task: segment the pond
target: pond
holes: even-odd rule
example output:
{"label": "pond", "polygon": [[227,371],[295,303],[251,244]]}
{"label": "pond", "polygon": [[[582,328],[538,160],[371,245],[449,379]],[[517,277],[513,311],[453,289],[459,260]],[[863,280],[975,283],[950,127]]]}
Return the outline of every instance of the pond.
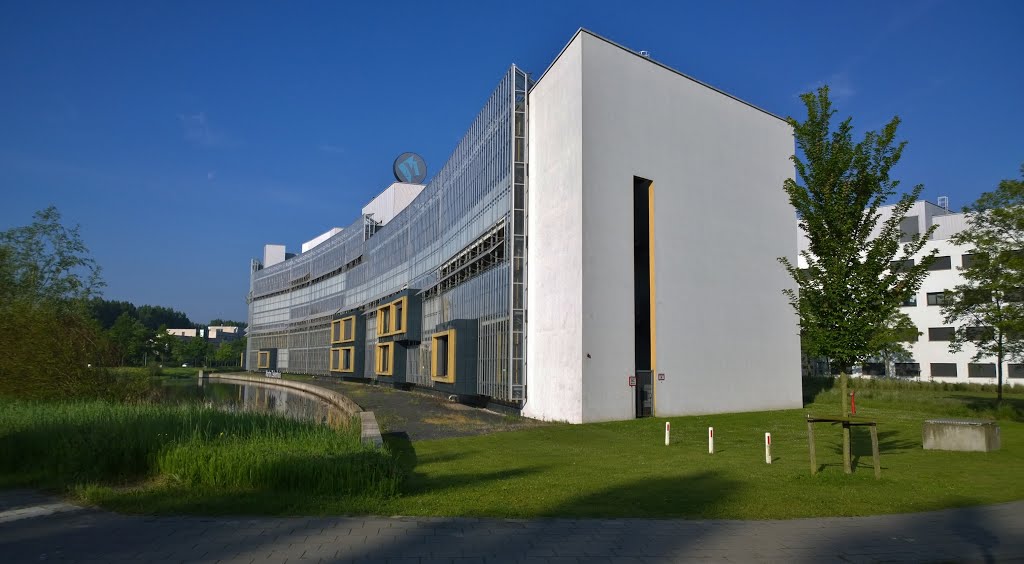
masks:
{"label": "pond", "polygon": [[348,423],[348,417],[338,408],[319,397],[299,390],[251,383],[220,380],[216,378],[192,379],[185,381],[165,381],[162,387],[161,400],[166,403],[202,403],[228,412],[247,411],[254,412],[275,413],[291,419],[310,421],[337,427]]}

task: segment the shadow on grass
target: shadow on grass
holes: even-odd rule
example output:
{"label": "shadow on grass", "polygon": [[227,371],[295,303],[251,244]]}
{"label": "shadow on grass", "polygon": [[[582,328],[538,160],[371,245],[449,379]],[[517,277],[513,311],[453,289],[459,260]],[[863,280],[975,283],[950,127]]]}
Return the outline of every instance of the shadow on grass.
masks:
{"label": "shadow on grass", "polygon": [[647,478],[607,488],[598,492],[576,498],[545,513],[545,517],[658,517],[675,516],[692,518],[697,517],[712,517],[723,513],[718,509],[721,503],[740,493],[744,486],[741,482],[723,477],[719,472],[705,471],[678,478]]}
{"label": "shadow on grass", "polygon": [[1004,397],[999,405],[995,398],[981,397],[966,397],[960,395],[947,397],[962,402],[964,409],[968,411],[970,416],[982,418],[993,418],[999,420],[1008,420],[1018,422],[1024,422],[1024,399]]}
{"label": "shadow on grass", "polygon": [[802,380],[802,391],[803,405],[806,406],[814,402],[818,394],[825,391],[830,390],[836,386],[836,379],[831,377],[804,377]]}

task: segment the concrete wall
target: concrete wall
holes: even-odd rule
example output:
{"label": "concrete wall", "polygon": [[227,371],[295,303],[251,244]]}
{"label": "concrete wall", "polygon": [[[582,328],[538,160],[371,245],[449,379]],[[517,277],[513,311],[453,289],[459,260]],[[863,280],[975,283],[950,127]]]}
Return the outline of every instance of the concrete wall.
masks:
{"label": "concrete wall", "polygon": [[373,214],[373,219],[383,225],[389,222],[410,204],[423,189],[424,185],[397,182],[392,184],[362,209],[363,214]]}
{"label": "concrete wall", "polygon": [[800,407],[799,350],[796,319],[780,289],[792,285],[775,257],[796,255],[792,213],[782,189],[783,180],[794,173],[789,158],[794,149],[791,131],[783,121],[584,31],[580,33],[541,79],[530,95],[530,178],[528,392],[527,416],[542,416],[575,404],[576,380],[582,383],[582,414],[566,409],[564,419],[577,422],[634,418],[634,393],[626,378],[634,373],[633,176],[654,181],[656,320],[656,371],[666,373],[666,380],[656,384],[655,413],[660,416]]}
{"label": "concrete wall", "polygon": [[579,422],[583,419],[582,402],[583,375],[582,352],[582,205],[582,85],[581,44],[573,41],[531,92],[529,102],[529,157],[528,248],[527,401],[523,409],[524,416],[541,419]]}

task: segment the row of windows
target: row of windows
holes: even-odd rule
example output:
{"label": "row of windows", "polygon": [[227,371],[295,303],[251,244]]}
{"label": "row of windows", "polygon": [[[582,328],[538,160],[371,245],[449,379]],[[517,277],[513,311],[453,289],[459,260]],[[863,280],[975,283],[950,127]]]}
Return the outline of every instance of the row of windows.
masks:
{"label": "row of windows", "polygon": [[[456,332],[454,328],[433,334],[431,341],[431,379],[440,382],[455,383],[456,341]],[[378,376],[393,376],[395,351],[393,342],[375,344],[375,371]],[[332,371],[352,372],[352,361],[353,347],[331,349],[332,359]],[[336,350],[338,355],[340,366],[347,366],[348,368],[336,368]]]}
{"label": "row of windows", "polygon": [[[990,301],[992,298],[992,292],[983,290],[975,290],[970,292],[965,292],[964,299],[969,301],[978,303]],[[926,294],[927,305],[932,306],[941,306],[946,305],[946,292],[930,292]],[[1014,303],[1024,302],[1024,289],[1019,288],[1014,290],[1008,291],[1003,294],[1003,301]],[[918,304],[916,296],[912,296],[900,305],[904,307],[914,307]]]}
{"label": "row of windows", "polygon": [[[954,338],[955,327],[932,327],[928,329],[928,341],[950,341]],[[990,333],[993,329],[990,327],[967,327],[965,330],[965,337],[969,340],[973,341],[987,339],[991,337]],[[915,342],[918,340],[916,336],[910,341]]]}
{"label": "row of windows", "polygon": [[[951,256],[937,256],[929,267],[928,271],[952,270]],[[890,264],[891,269],[895,271],[903,271],[915,265],[915,261],[911,259],[900,261],[892,261]],[[974,262],[975,258],[975,254],[963,254],[961,257],[961,266],[965,268],[971,266]]]}
{"label": "row of windows", "polygon": [[[968,363],[968,378],[993,378],[997,376],[995,363]],[[958,367],[956,363],[930,363],[930,377],[958,377]],[[894,363],[894,375],[898,377],[916,377],[921,375],[921,363]],[[886,376],[885,364],[881,363],[865,363],[862,368],[864,375],[873,376]],[[1009,378],[1024,378],[1024,364],[1008,364],[1007,374]]]}

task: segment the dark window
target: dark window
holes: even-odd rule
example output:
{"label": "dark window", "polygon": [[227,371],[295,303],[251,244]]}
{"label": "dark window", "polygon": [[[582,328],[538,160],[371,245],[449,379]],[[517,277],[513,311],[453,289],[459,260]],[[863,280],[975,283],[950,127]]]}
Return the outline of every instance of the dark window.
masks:
{"label": "dark window", "polygon": [[957,365],[954,363],[931,363],[930,368],[932,378],[933,377],[957,377]]}
{"label": "dark window", "polygon": [[912,295],[900,305],[903,307],[914,307],[918,304],[917,303],[916,295]]}
{"label": "dark window", "polygon": [[900,377],[915,377],[920,376],[921,370],[919,363],[895,363],[894,367],[895,369],[895,376]]}
{"label": "dark window", "polygon": [[982,254],[971,253],[962,255],[962,268],[968,268],[973,266],[986,257]]}
{"label": "dark window", "polygon": [[927,294],[927,304],[930,306],[940,306],[945,304],[944,292],[932,292]]}
{"label": "dark window", "polygon": [[919,217],[915,215],[906,217],[900,222],[900,232],[901,230],[900,242],[909,242],[912,240],[913,236],[919,234]]}
{"label": "dark window", "polygon": [[966,289],[963,294],[963,301],[969,305],[974,305],[992,302],[992,293],[990,290],[974,289]]}
{"label": "dark window", "polygon": [[907,259],[900,261],[894,261],[890,262],[890,269],[894,272],[904,272],[909,270],[915,263],[913,259]]}
{"label": "dark window", "polygon": [[920,332],[915,328],[905,331],[904,333],[902,330],[899,339],[900,342],[919,342]]}
{"label": "dark window", "polygon": [[953,337],[954,331],[954,327],[937,327],[937,328],[928,328],[929,341],[951,341]]}
{"label": "dark window", "polygon": [[1008,372],[1007,374],[1009,378],[1024,378],[1024,364],[1008,364]]}
{"label": "dark window", "polygon": [[966,339],[975,342],[989,340],[994,337],[994,329],[991,327],[967,327],[965,330],[965,335]]}
{"label": "dark window", "polygon": [[994,363],[970,363],[968,366],[968,378],[996,378],[996,368]]}
{"label": "dark window", "polygon": [[863,375],[868,376],[885,376],[886,372],[884,363],[864,363],[862,366],[862,371]]}
{"label": "dark window", "polygon": [[1017,303],[1024,302],[1024,288],[1013,288],[1015,289],[1007,290],[1004,294],[1004,301],[1011,303]]}
{"label": "dark window", "polygon": [[952,268],[951,263],[951,256],[937,256],[927,270],[934,271],[945,270],[949,270]]}

